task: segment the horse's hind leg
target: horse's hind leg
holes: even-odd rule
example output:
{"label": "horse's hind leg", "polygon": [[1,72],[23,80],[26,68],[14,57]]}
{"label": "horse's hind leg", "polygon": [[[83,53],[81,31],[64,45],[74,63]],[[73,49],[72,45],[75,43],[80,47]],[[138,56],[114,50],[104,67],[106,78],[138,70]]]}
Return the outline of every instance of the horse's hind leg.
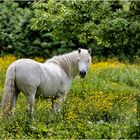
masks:
{"label": "horse's hind leg", "polygon": [[18,96],[20,92],[18,88],[14,87],[16,88],[13,90],[15,90],[13,94],[12,107],[15,108],[16,107],[16,103]]}
{"label": "horse's hind leg", "polygon": [[32,90],[28,95],[27,93],[26,99],[28,106],[28,112],[30,117],[33,118],[34,105],[35,99],[36,90]]}
{"label": "horse's hind leg", "polygon": [[18,96],[20,92],[16,87],[14,87],[13,92],[12,105],[11,103],[12,115],[14,112],[13,108],[14,109],[15,109]]}

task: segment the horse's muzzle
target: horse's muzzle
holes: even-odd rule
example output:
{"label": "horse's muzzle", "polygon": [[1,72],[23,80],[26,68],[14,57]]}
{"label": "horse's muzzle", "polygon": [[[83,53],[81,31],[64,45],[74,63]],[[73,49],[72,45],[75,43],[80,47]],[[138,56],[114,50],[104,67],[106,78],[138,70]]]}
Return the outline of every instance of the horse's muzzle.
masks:
{"label": "horse's muzzle", "polygon": [[80,71],[80,74],[81,78],[85,78],[86,75],[86,71]]}

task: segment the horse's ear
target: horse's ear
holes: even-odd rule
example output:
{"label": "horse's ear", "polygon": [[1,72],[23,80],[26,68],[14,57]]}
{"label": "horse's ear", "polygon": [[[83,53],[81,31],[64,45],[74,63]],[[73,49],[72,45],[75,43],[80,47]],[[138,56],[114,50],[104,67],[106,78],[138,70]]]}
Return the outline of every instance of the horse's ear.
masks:
{"label": "horse's ear", "polygon": [[78,49],[78,53],[81,53],[81,49],[79,47]]}
{"label": "horse's ear", "polygon": [[91,56],[92,51],[90,47],[88,50],[88,51]]}

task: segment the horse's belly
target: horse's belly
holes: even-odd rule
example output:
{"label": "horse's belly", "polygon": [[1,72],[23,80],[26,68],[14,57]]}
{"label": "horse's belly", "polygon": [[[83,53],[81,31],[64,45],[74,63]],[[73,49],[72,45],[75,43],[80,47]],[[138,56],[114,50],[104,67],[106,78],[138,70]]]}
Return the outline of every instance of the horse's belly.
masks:
{"label": "horse's belly", "polygon": [[41,80],[40,84],[38,88],[37,95],[40,95],[44,97],[45,98],[50,97],[48,96],[52,97],[54,96],[58,97],[59,92],[61,94],[65,94],[68,90],[70,86],[70,84],[69,80],[63,77],[62,79],[62,75],[56,74],[56,73],[54,74],[48,73],[46,76],[45,78],[45,74],[41,79]]}
{"label": "horse's belly", "polygon": [[52,97],[53,96],[57,96],[57,93],[60,92],[61,92],[59,86],[60,88],[60,84],[58,87],[58,85],[54,85],[47,83],[49,84],[43,84],[38,87],[37,94],[37,95],[41,96],[40,95],[44,97],[45,98]]}

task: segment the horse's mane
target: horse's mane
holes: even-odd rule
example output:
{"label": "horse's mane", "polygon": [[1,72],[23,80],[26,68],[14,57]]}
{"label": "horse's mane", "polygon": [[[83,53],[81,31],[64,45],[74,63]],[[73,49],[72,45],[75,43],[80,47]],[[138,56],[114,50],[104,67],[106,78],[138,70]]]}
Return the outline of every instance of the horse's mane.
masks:
{"label": "horse's mane", "polygon": [[77,51],[75,51],[61,55],[55,56],[45,62],[48,63],[54,63],[62,67],[66,73],[67,73],[68,77],[75,77],[75,75],[77,75],[78,66],[77,65]]}

